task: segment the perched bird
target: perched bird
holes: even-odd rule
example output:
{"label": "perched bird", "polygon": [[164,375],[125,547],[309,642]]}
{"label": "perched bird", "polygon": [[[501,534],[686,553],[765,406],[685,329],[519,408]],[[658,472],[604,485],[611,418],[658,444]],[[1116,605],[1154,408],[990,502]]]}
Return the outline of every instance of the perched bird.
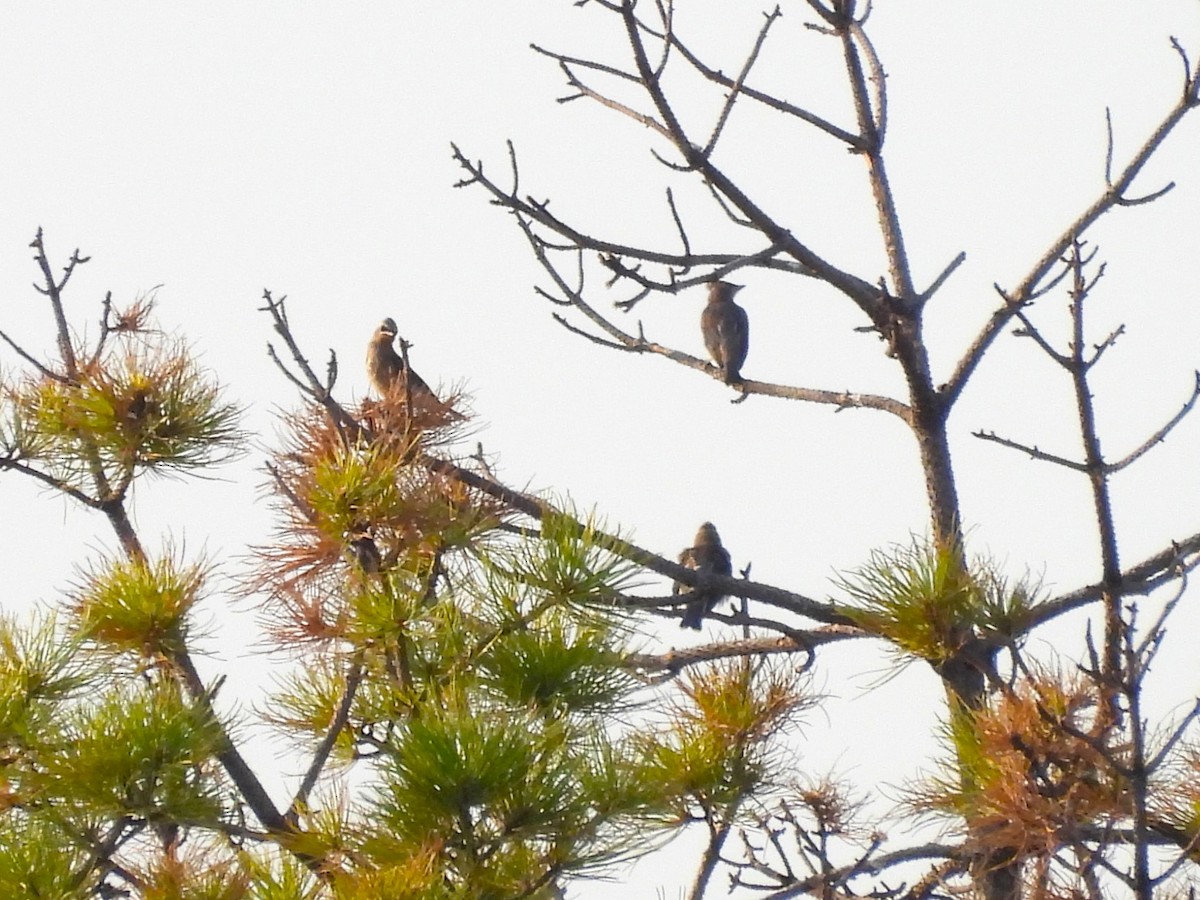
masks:
{"label": "perched bird", "polygon": [[405,364],[403,357],[395,351],[393,343],[397,336],[397,327],[393,318],[385,318],[374,333],[369,344],[366,360],[368,373],[373,387],[383,397],[388,397],[394,391],[402,395],[406,382],[414,401],[423,395],[437,399],[424,380]]}
{"label": "perched bird", "polygon": [[383,566],[383,559],[377,544],[368,532],[359,530],[352,534],[347,546],[364,575],[375,575],[381,573]]}
{"label": "perched bird", "polygon": [[[711,522],[704,522],[695,535],[693,546],[683,550],[678,557],[680,564],[706,575],[732,576],[732,566],[730,554],[722,545],[717,531]],[[701,586],[693,589],[677,581],[673,588],[673,594],[680,594],[692,589],[694,596],[688,603],[681,621],[681,627],[699,630],[704,616],[712,610],[717,603],[724,599],[725,595],[715,591],[706,590]]]}
{"label": "perched bird", "polygon": [[728,385],[742,381],[740,370],[745,361],[748,351],[748,319],[746,311],[734,302],[733,297],[743,286],[723,281],[710,282],[708,301],[701,315],[701,328],[706,348],[716,364],[722,371],[724,380]]}

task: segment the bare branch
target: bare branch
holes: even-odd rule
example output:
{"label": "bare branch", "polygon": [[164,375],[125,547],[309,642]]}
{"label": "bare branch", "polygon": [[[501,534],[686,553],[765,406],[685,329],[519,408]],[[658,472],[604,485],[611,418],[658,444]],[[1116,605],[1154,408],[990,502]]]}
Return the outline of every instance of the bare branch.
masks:
{"label": "bare branch", "polygon": [[1041,450],[1036,446],[1026,445],[1000,436],[990,431],[977,431],[972,433],[974,437],[1025,453],[1034,459],[1047,462],[1080,472],[1086,472],[1087,468],[1085,464],[1049,453]]}
{"label": "bare branch", "polygon": [[967,854],[960,846],[935,843],[928,843],[881,854],[868,862],[857,861],[849,865],[835,868],[827,872],[820,872],[777,891],[764,895],[765,900],[791,900],[820,890],[823,885],[840,883],[853,869],[878,874],[890,868],[919,860],[942,859],[964,864]]}
{"label": "bare branch", "polygon": [[301,811],[306,807],[309,796],[326,764],[338,737],[346,725],[352,705],[363,675],[362,651],[355,653],[348,672],[342,698],[336,710],[327,732],[317,749],[301,783],[283,818],[291,828],[296,828]]}
{"label": "bare branch", "polygon": [[[872,70],[873,83],[869,82],[859,54],[859,43],[856,34],[862,31],[852,20],[839,15],[832,24],[841,42],[846,69],[850,84],[861,140],[860,151],[867,162],[869,180],[887,256],[889,273],[893,290],[906,304],[917,304],[908,257],[894,195],[891,189],[882,152],[883,136],[876,123],[883,118],[886,104],[882,70]],[[870,59],[874,52],[870,43],[862,44]]]}
{"label": "bare branch", "polygon": [[[583,58],[570,56],[553,51],[531,43],[529,48],[540,54],[559,62],[561,68],[566,68],[572,66],[592,70],[634,83],[638,83],[638,78],[632,74],[611,66],[595,61]],[[572,86],[576,86],[572,81]]]}
{"label": "bare branch", "polygon": [[1106,134],[1105,173],[1105,183],[1111,187],[1112,183],[1112,167],[1115,145],[1111,112],[1111,108],[1106,105],[1105,110]]}
{"label": "bare branch", "polygon": [[48,474],[25,464],[13,456],[0,458],[0,470],[6,469],[18,472],[28,476],[92,509],[103,510],[106,501],[95,498]]}
{"label": "bare branch", "polygon": [[304,394],[311,397],[312,395],[310,386],[293,374],[279,356],[273,344],[267,343],[267,352],[268,356],[289,382]]}
{"label": "bare branch", "polygon": [[1107,469],[1110,473],[1120,471],[1141,457],[1156,445],[1162,443],[1166,437],[1187,415],[1194,407],[1200,395],[1200,371],[1196,371],[1192,394],[1174,416],[1141,445],[1124,458],[1108,465]]}
{"label": "bare branch", "polygon": [[671,213],[672,219],[675,224],[685,256],[691,257],[691,245],[684,225],[678,211],[671,188],[666,188],[666,195],[669,209]]}
{"label": "bare branch", "polygon": [[[709,157],[713,152],[734,105],[744,85],[746,79],[761,50],[771,26],[782,14],[778,6],[773,11],[764,15],[764,22],[756,39],[755,43],[727,97],[712,133],[702,152],[705,157]],[[666,46],[670,46],[670,42],[666,41]]]}
{"label": "bare branch", "polygon": [[0,330],[0,338],[5,342],[20,356],[27,362],[33,366],[45,377],[63,384],[72,384],[71,379],[49,369],[12,340],[6,333]]}
{"label": "bare branch", "polygon": [[1125,333],[1125,326],[1122,324],[1107,335],[1099,344],[1095,345],[1093,354],[1086,360],[1085,365],[1089,369],[1096,365],[1107,350],[1116,344],[1117,339]]}
{"label": "bare branch", "polygon": [[[642,125],[669,139],[670,135],[661,122],[591,88],[578,79],[565,63],[562,67],[569,84],[577,89],[579,96],[591,99],[603,106],[630,118]],[[565,102],[578,97],[561,98],[559,102]]]}
{"label": "bare branch", "polygon": [[[627,313],[650,292],[675,293],[722,279],[743,268],[777,268],[774,258],[781,248],[773,244],[753,254],[723,257],[723,261],[710,269],[705,265],[705,272],[689,278],[677,277],[693,268],[668,270],[669,281],[656,280],[641,274],[640,266],[628,267],[618,255],[601,254],[599,258],[602,265],[613,273],[614,277],[607,283],[611,286],[623,278],[633,281],[645,289],[633,299],[615,302],[615,306]],[[793,272],[799,271],[793,263],[787,266]],[[700,257],[694,257],[699,264]]]}
{"label": "bare branch", "polygon": [[578,335],[597,345],[610,349],[633,352],[639,352],[637,348],[620,343],[607,340],[573,325],[562,316],[556,313],[552,315],[552,319],[571,333]]}
{"label": "bare branch", "polygon": [[875,321],[882,318],[885,313],[876,288],[868,282],[834,267],[807,247],[763,211],[696,146],[692,143],[675,114],[658,81],[654,79],[641,38],[640,29],[631,5],[625,4],[621,9],[637,70],[645,88],[649,93],[662,120],[670,132],[672,141],[687,163],[699,173],[774,244],[784,247],[789,255],[812,270],[816,275],[847,295]]}
{"label": "bare branch", "polygon": [[[1078,239],[1101,217],[1123,202],[1124,196],[1141,170],[1178,124],[1197,103],[1194,95],[1197,83],[1193,81],[1189,71],[1182,97],[1161,121],[1115,179],[1106,176],[1106,188],[1098,198],[1066,227],[1013,290],[1001,292],[1006,303],[995,311],[961,359],[941,393],[949,406],[954,403],[984,354],[1007,323],[1032,297],[1038,286],[1072,243]],[[1183,51],[1173,39],[1178,53]]]}
{"label": "bare branch", "polygon": [[1160,198],[1176,187],[1175,181],[1171,181],[1162,187],[1148,194],[1135,198],[1129,197],[1122,195],[1117,199],[1116,204],[1125,207],[1130,207],[1142,205],[1150,203]]}
{"label": "bare branch", "polygon": [[[1120,596],[1146,595],[1166,583],[1180,577],[1200,565],[1200,532],[1173,543],[1167,548],[1122,572]],[[1032,612],[1029,619],[1029,627],[1033,628],[1062,614],[1101,599],[1104,583],[1094,583],[1059,596],[1037,606]]]}
{"label": "bare branch", "polygon": [[938,291],[950,276],[966,260],[966,252],[960,252],[934,280],[926,290],[920,293],[917,298],[918,304],[924,304]]}
{"label": "bare branch", "polygon": [[[549,258],[542,243],[525,220],[518,215],[517,220],[537,258],[566,300],[554,302],[575,308],[607,335],[610,341],[568,323],[562,316],[554,315],[560,325],[598,345],[634,353],[649,353],[663,356],[677,363],[702,372],[719,381],[723,380],[722,371],[707,361],[646,339],[644,334],[631,335],[603,316],[582,297],[581,287],[571,287]],[[860,408],[878,409],[890,413],[908,424],[912,421],[909,406],[893,398],[847,391],[830,391],[787,386],[745,379],[738,387],[743,394],[756,394],[833,405],[839,409]],[[700,283],[720,276],[715,273],[695,281]],[[732,263],[728,268],[717,272],[732,271],[740,266]],[[678,282],[673,289],[681,289],[690,282]],[[615,260],[609,266],[619,265]]]}
{"label": "bare branch", "polygon": [[[744,84],[740,88],[741,94],[772,109],[805,122],[815,127],[852,148],[860,148],[860,140],[858,136],[801,107]],[[690,65],[705,78],[722,87],[732,89],[736,82],[716,69],[709,67],[686,46],[676,35],[670,35],[673,45]],[[658,38],[662,36],[649,32]]]}
{"label": "bare branch", "polygon": [[674,5],[672,0],[665,7],[662,0],[655,0],[655,4],[665,37],[662,43],[662,50],[658,64],[655,68],[655,76],[660,78],[666,69],[671,55],[672,43],[670,39],[674,31]]}
{"label": "bare branch", "polygon": [[1192,707],[1179,723],[1173,729],[1154,756],[1146,763],[1148,771],[1154,771],[1160,768],[1194,723],[1200,719],[1200,700],[1196,700]]}
{"label": "bare branch", "polygon": [[[492,196],[492,202],[544,227],[566,239],[572,249],[590,250],[609,255],[657,263],[684,270],[699,266],[721,266],[746,257],[733,254],[717,254],[683,255],[662,252],[606,241],[581,232],[549,212],[548,203],[535,201],[531,198],[522,199],[515,194],[504,190],[485,176],[482,165],[469,161],[453,143],[453,157],[470,176],[456,183],[456,188],[479,184]],[[801,271],[819,278],[819,273],[800,267],[794,261],[761,259],[759,264],[766,268],[792,272]],[[787,242],[778,245],[782,251],[791,252],[789,243],[793,240],[788,235]]]}
{"label": "bare branch", "polygon": [[269,354],[291,382],[307,396],[319,401],[325,394],[322,383],[315,373],[305,356],[301,352],[291,332],[286,312],[286,295],[275,300],[269,290],[264,290],[263,297],[266,305],[259,310],[267,312],[272,316],[274,329],[282,338],[303,378],[292,375],[282,362],[273,347],[269,347]]}
{"label": "bare branch", "polygon": [[55,280],[45,249],[42,229],[38,227],[34,240],[29,244],[35,251],[35,259],[43,275],[44,287],[35,286],[39,292],[49,298],[56,323],[56,334],[59,350],[64,366],[64,372],[68,380],[74,382],[78,377],[78,367],[64,310],[61,293],[70,279],[76,267],[89,261],[91,257],[81,257],[77,248],[65,267],[61,280]]}
{"label": "bare branch", "polygon": [[865,52],[870,74],[867,81],[872,87],[870,107],[873,112],[873,122],[877,145],[881,147],[886,138],[887,120],[887,107],[886,76],[881,62],[873,45],[862,26],[868,13],[864,13],[863,19],[850,21],[850,32]]}
{"label": "bare branch", "polygon": [[811,654],[815,647],[844,640],[864,637],[863,631],[847,626],[831,626],[819,631],[805,632],[803,641],[788,637],[765,637],[718,642],[680,650],[672,650],[662,654],[631,654],[624,658],[624,665],[644,672],[676,674],[687,667],[722,659],[781,654],[790,654],[800,652]]}
{"label": "bare branch", "polygon": [[1183,81],[1184,85],[1183,98],[1194,105],[1200,105],[1200,65],[1194,72],[1186,51],[1176,37],[1171,36],[1169,40],[1171,45],[1179,56],[1183,65],[1184,75]]}
{"label": "bare branch", "polygon": [[273,347],[268,344],[268,353],[285,375],[302,393],[324,407],[345,442],[361,432],[361,426],[334,400],[301,351],[290,329],[286,308],[286,296],[275,300],[269,290],[264,290],[263,297],[266,305],[259,308],[271,316],[274,328],[287,347],[297,368],[303,377],[294,376],[280,360]]}
{"label": "bare branch", "polygon": [[1014,316],[1022,323],[1022,328],[1013,332],[1020,337],[1027,337],[1033,340],[1046,355],[1057,364],[1064,368],[1069,368],[1071,364],[1071,358],[1055,349],[1026,315],[1018,310]]}

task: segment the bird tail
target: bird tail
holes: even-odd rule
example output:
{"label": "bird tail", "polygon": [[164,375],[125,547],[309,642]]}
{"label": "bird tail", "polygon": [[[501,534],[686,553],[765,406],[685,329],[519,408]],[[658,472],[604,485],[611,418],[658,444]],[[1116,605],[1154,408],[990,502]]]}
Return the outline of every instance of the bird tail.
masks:
{"label": "bird tail", "polygon": [[702,599],[688,604],[685,610],[680,623],[681,628],[696,630],[700,630],[705,612],[705,603]]}

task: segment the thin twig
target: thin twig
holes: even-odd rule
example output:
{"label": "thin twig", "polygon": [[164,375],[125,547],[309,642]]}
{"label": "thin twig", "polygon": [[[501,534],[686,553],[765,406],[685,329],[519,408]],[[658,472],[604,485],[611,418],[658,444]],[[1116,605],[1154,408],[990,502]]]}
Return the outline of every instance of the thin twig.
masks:
{"label": "thin twig", "polygon": [[[757,36],[754,46],[748,55],[736,80],[729,90],[711,135],[702,152],[703,156],[709,157],[714,150],[735,103],[742,90],[750,71],[757,59],[771,26],[783,14],[777,5],[772,12],[764,14],[764,22]],[[665,45],[670,47],[670,41],[666,40]]]}
{"label": "thin twig", "polygon": [[1034,459],[1047,462],[1080,472],[1087,472],[1087,466],[1083,463],[1052,454],[1041,450],[1037,446],[1026,445],[1000,436],[991,431],[977,431],[971,433],[974,437],[1025,453]]}
{"label": "thin twig", "polygon": [[1111,473],[1120,471],[1134,462],[1155,446],[1163,442],[1167,436],[1195,407],[1197,401],[1200,397],[1200,371],[1196,371],[1192,394],[1174,416],[1143,443],[1124,458],[1107,466],[1107,471]]}
{"label": "thin twig", "polygon": [[[1060,232],[1060,236],[1040,256],[1014,290],[1001,292],[1006,303],[994,312],[960,360],[942,392],[948,404],[953,404],[989,347],[1011,318],[1030,300],[1037,287],[1074,241],[1078,239],[1101,217],[1117,206],[1122,205],[1123,196],[1150,158],[1187,114],[1197,106],[1193,95],[1200,81],[1194,82],[1188,68],[1182,97],[1161,121],[1121,171],[1117,178],[1106,177],[1105,189],[1100,196]],[[1173,45],[1181,52],[1179,45],[1173,39]]]}
{"label": "thin twig", "polygon": [[337,740],[347,723],[352,705],[363,676],[363,655],[360,649],[351,660],[341,701],[338,706],[326,734],[317,748],[307,771],[283,818],[291,828],[296,828],[301,813],[307,805],[308,798],[321,774]]}
{"label": "thin twig", "polygon": [[[1200,532],[1175,542],[1168,547],[1123,572],[1121,578],[1121,596],[1146,595],[1166,583],[1179,577],[1200,565]],[[1102,583],[1093,583],[1058,596],[1036,606],[1030,613],[1027,626],[1032,629],[1064,613],[1088,604],[1100,598],[1103,587]]]}
{"label": "thin twig", "polygon": [[74,384],[71,379],[48,368],[17,344],[4,332],[0,329],[0,338],[10,346],[16,353],[33,366],[45,377],[63,384]]}

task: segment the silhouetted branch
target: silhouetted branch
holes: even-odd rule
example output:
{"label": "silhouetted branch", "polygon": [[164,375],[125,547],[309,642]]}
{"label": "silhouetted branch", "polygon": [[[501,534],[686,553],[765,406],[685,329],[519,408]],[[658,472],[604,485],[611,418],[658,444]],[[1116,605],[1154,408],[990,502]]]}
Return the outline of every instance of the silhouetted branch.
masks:
{"label": "silhouetted branch", "polygon": [[32,356],[16,343],[4,332],[0,330],[0,338],[28,363],[35,367],[42,376],[63,384],[69,384],[73,383],[71,379],[53,371]]}
{"label": "silhouetted branch", "polygon": [[1200,396],[1200,371],[1196,371],[1192,394],[1175,415],[1142,444],[1125,457],[1118,461],[1107,466],[1107,471],[1111,473],[1117,472],[1125,468],[1134,462],[1158,444],[1162,443],[1170,432],[1191,412]]}
{"label": "silhouetted branch", "polygon": [[933,297],[946,281],[966,259],[966,252],[960,252],[933,281],[928,288],[919,294],[917,299],[920,304],[923,304]]}
{"label": "silhouetted branch", "polygon": [[1086,472],[1087,468],[1085,464],[1043,451],[1036,446],[1027,445],[999,436],[993,432],[987,431],[971,432],[974,437],[1025,453],[1034,459],[1049,462],[1079,472]]}
{"label": "silhouetted branch", "polygon": [[[708,157],[712,154],[737,99],[740,95],[750,71],[757,59],[771,26],[782,14],[778,6],[772,12],[764,14],[764,22],[758,34],[754,46],[748,55],[737,78],[728,93],[717,122],[709,139],[702,152],[703,156]],[[670,40],[664,41],[664,47],[670,47]]]}
{"label": "silhouetted branch", "polygon": [[[1200,81],[1193,76],[1188,68],[1182,97],[1162,120],[1114,180],[1107,176],[1105,190],[1092,204],[1075,218],[1035,263],[1014,290],[1000,292],[1007,302],[994,312],[960,360],[942,393],[948,404],[953,404],[990,345],[1013,316],[1031,299],[1038,285],[1073,242],[1080,238],[1097,220],[1125,200],[1124,195],[1150,158],[1187,114],[1197,106],[1196,90]],[[1163,194],[1163,189],[1138,202],[1145,202]],[[1181,54],[1183,50],[1173,38],[1172,43]]]}
{"label": "silhouetted branch", "polygon": [[624,657],[625,666],[647,672],[665,672],[673,675],[690,666],[722,659],[803,652],[810,654],[810,660],[803,665],[810,666],[812,652],[816,646],[864,636],[861,630],[847,626],[831,626],[818,632],[804,632],[804,642],[788,637],[763,637],[712,643],[686,649],[672,650],[662,654],[632,654]]}
{"label": "silhouetted branch", "polygon": [[[1173,543],[1167,548],[1124,571],[1121,576],[1120,596],[1145,595],[1200,565],[1200,532]],[[1102,591],[1102,583],[1090,584],[1037,605],[1030,614],[1028,621],[1029,628],[1033,628],[1064,613],[1100,599]]]}
{"label": "silhouetted branch", "polygon": [[363,662],[361,650],[356,653],[350,663],[342,696],[326,734],[317,748],[306,772],[283,818],[291,828],[295,828],[301,813],[307,806],[308,798],[323,770],[337,740],[347,723],[352,705],[363,676]]}

